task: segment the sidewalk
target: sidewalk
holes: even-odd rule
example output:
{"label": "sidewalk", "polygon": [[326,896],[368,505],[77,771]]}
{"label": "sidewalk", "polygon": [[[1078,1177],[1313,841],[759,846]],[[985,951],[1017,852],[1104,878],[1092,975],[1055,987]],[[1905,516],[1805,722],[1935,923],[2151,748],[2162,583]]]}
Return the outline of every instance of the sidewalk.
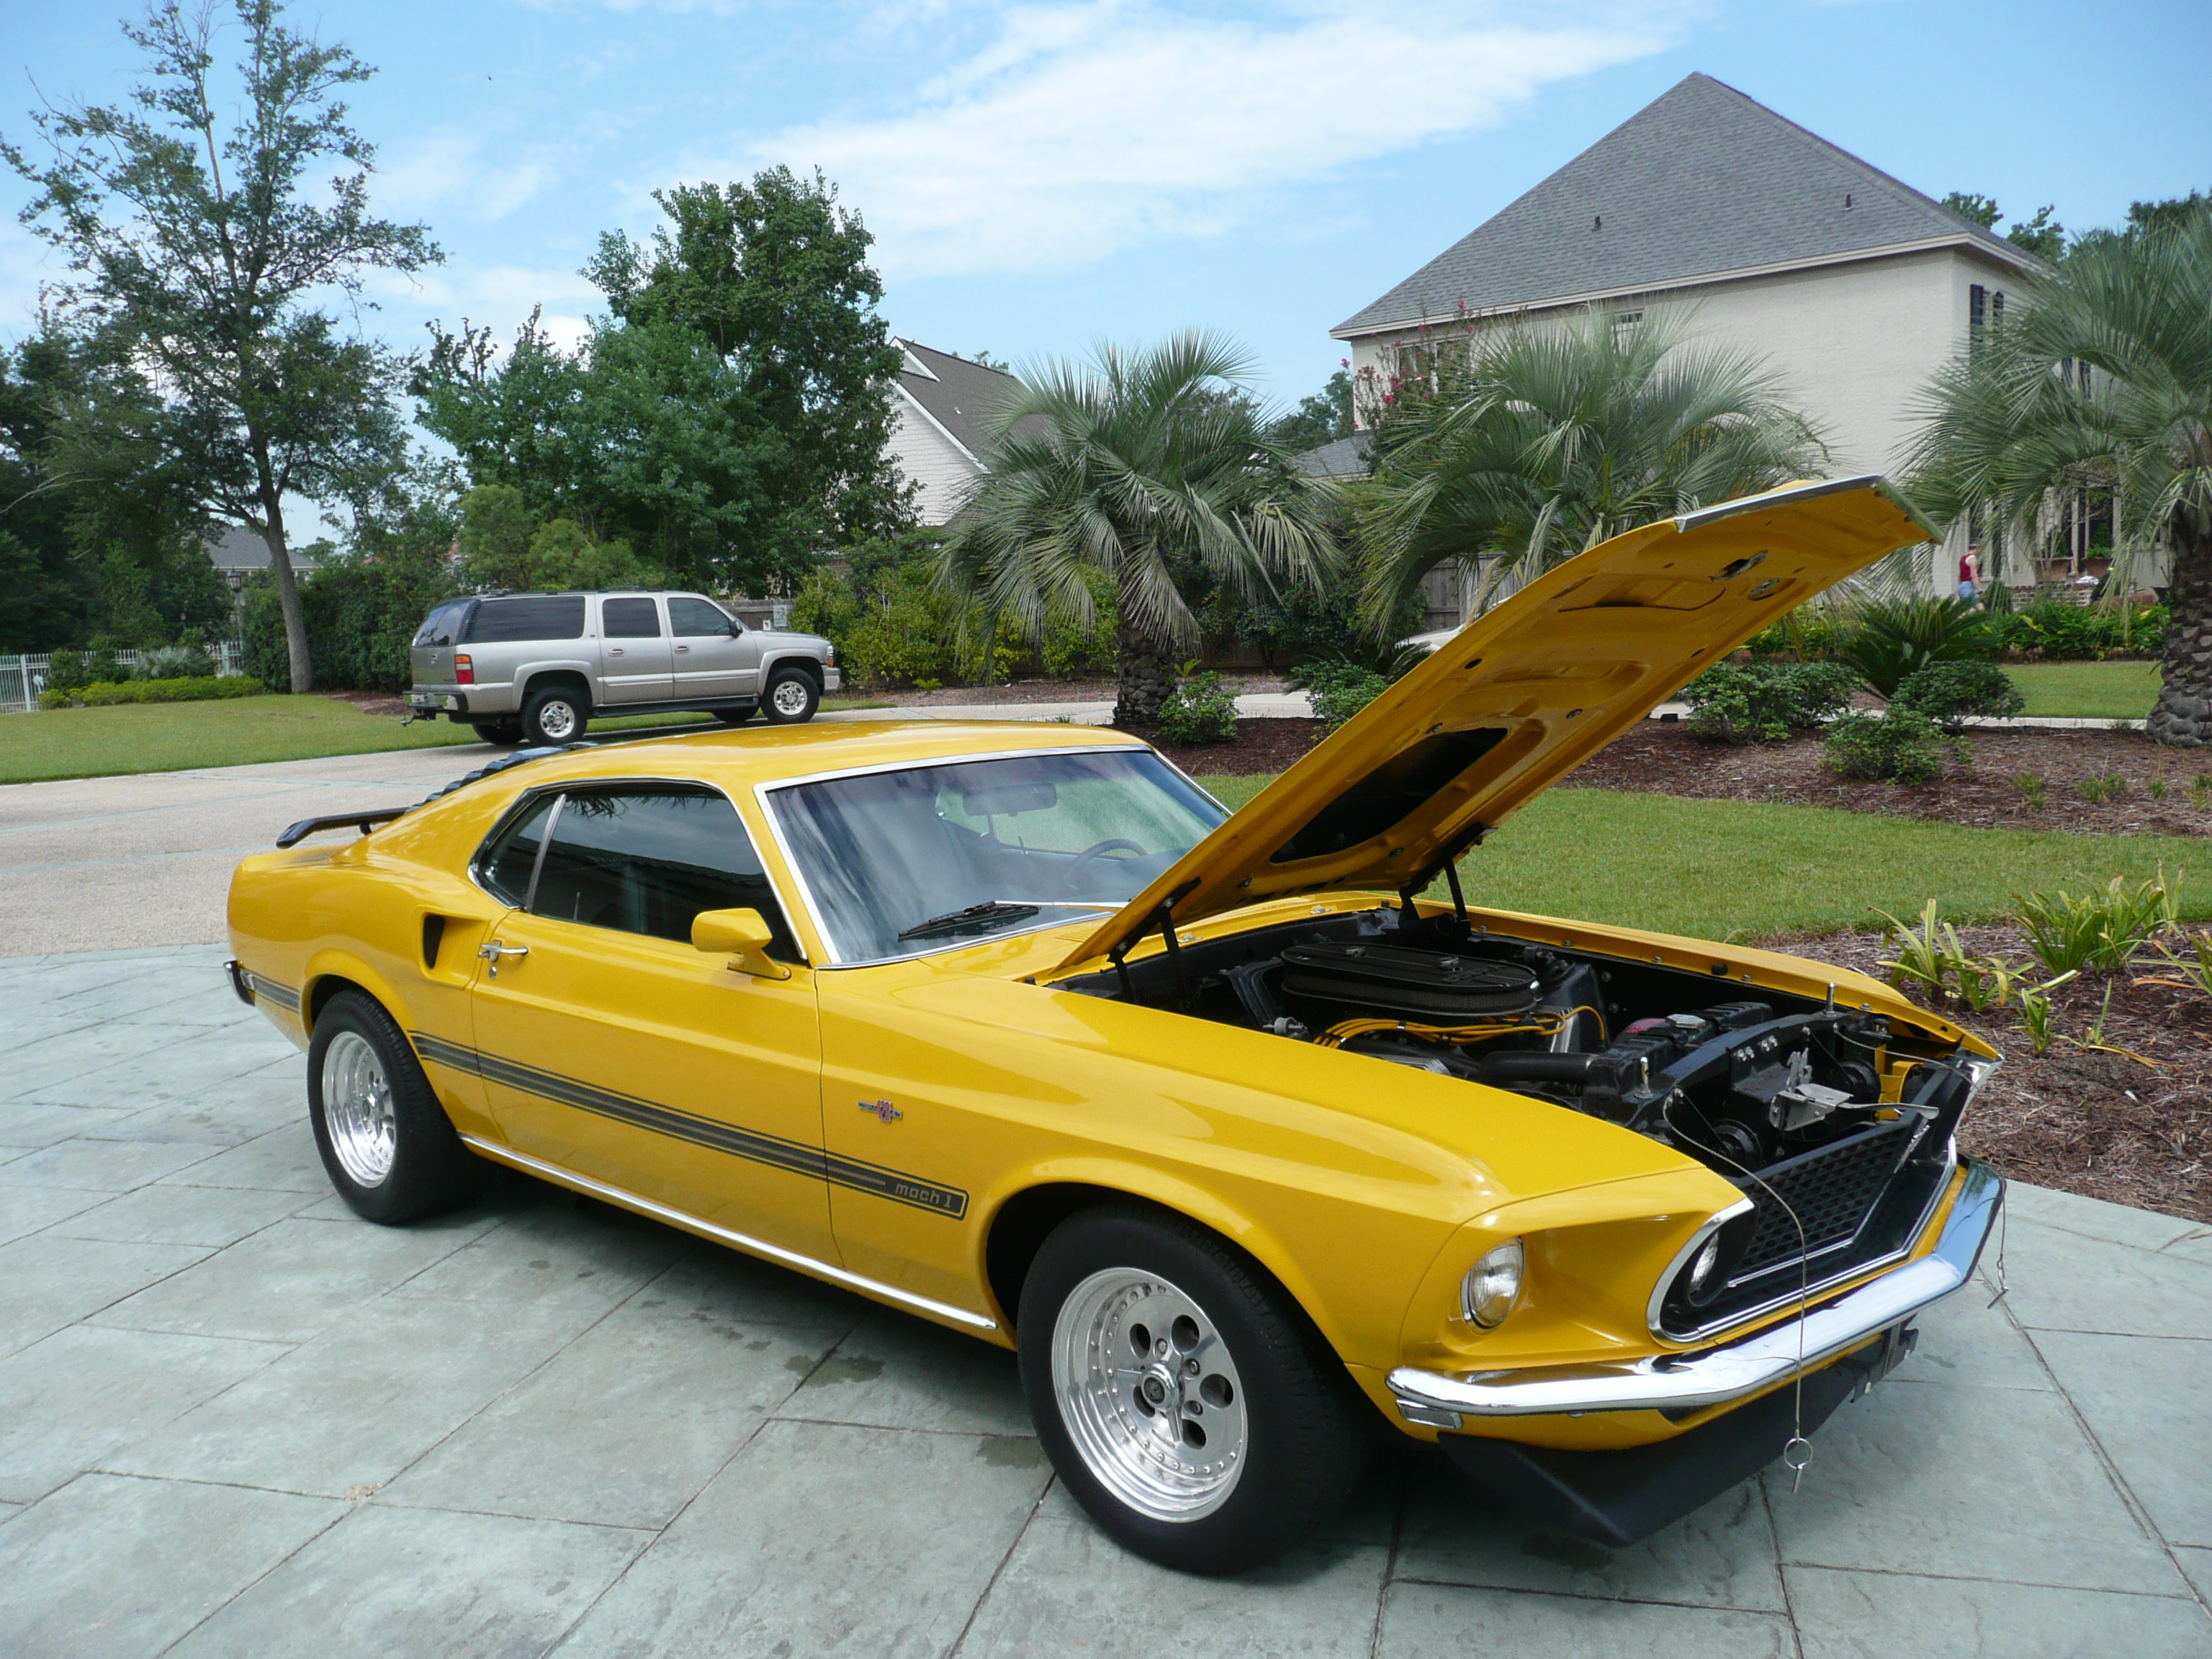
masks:
{"label": "sidewalk", "polygon": [[1613,1551],[1531,1529],[1425,1455],[1386,1461],[1338,1522],[1276,1565],[1226,1582],[1184,1578],[1123,1554],[1065,1497],[1032,1436],[1011,1355],[634,1217],[516,1178],[462,1213],[401,1230],[361,1223],[331,1194],[303,1117],[302,1059],[225,985],[216,948],[31,958],[0,971],[0,1649],[15,1659],[282,1654],[329,1659],[561,1655],[1260,1656],[1633,1655],[1638,1659],[2212,1654],[2211,1228],[2032,1188],[2013,1188],[2002,1301],[1986,1277],[1926,1316],[1919,1352],[1818,1433],[1801,1486],[1769,1471],[1635,1548]]}

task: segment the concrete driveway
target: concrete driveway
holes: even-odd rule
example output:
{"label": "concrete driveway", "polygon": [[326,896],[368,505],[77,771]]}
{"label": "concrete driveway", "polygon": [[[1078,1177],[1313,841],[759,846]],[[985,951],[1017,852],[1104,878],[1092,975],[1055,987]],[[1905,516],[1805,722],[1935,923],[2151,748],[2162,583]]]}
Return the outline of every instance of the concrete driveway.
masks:
{"label": "concrete driveway", "polygon": [[1754,1480],[1641,1547],[1615,1553],[1528,1529],[1419,1456],[1383,1467],[1349,1513],[1280,1565],[1231,1582],[1186,1579],[1121,1554],[1065,1498],[1032,1439],[1008,1355],[593,1203],[505,1178],[469,1212],[404,1230],[362,1224],[331,1197],[303,1119],[301,1059],[227,989],[215,948],[31,957],[0,965],[0,1654],[183,1655],[2212,1655],[2212,1228],[2015,1187],[2002,1301],[1970,1290],[1929,1317],[1920,1353],[1820,1432],[1803,1485]]}

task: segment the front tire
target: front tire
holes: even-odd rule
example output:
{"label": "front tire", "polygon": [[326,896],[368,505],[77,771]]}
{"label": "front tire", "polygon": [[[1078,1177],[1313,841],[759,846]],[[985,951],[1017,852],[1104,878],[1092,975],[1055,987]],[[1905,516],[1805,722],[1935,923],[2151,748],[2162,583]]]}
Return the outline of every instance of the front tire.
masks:
{"label": "front tire", "polygon": [[812,677],[799,667],[785,667],[773,672],[764,689],[761,707],[769,722],[778,724],[801,723],[811,719],[818,705],[820,691]]}
{"label": "front tire", "polygon": [[1127,1206],[1085,1212],[1061,1224],[1042,1244],[1023,1284],[1018,1330],[1022,1379],[1037,1432],[1057,1472],[1093,1519],[1127,1548],[1168,1567],[1206,1574],[1231,1573],[1269,1560],[1305,1536],[1351,1493],[1364,1468],[1368,1440],[1349,1379],[1303,1311],[1247,1256],[1186,1219]]}
{"label": "front tire", "polygon": [[404,1034],[380,1005],[363,993],[349,990],[335,994],[317,1017],[308,1054],[308,1092],[311,1124],[324,1166],[339,1195],[359,1215],[384,1224],[398,1224],[448,1208],[471,1195],[480,1183],[483,1167],[461,1143]]}
{"label": "front tire", "polygon": [[559,745],[582,738],[591,716],[587,700],[582,694],[568,685],[557,685],[532,693],[526,703],[521,720],[522,735],[532,746]]}

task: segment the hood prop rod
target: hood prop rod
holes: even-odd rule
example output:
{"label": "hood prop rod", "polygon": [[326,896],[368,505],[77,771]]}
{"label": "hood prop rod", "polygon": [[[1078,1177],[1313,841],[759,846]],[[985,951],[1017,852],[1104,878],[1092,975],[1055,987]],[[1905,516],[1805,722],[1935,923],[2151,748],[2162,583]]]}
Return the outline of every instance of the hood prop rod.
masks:
{"label": "hood prop rod", "polygon": [[1123,1000],[1133,1003],[1139,1001],[1125,958],[1128,951],[1156,927],[1161,933],[1164,947],[1176,981],[1179,1006],[1188,1006],[1193,999],[1173,922],[1172,907],[1200,884],[1194,877],[1168,894],[1137,928],[1108,952],[1116,970]]}
{"label": "hood prop rod", "polygon": [[1440,872],[1446,878],[1453,902],[1455,916],[1462,936],[1469,931],[1469,918],[1461,879],[1456,868],[1456,859],[1471,848],[1480,846],[1490,827],[1479,822],[1447,849],[1440,860],[1417,872],[1400,891],[1401,905],[1399,931],[1410,932],[1420,921],[1415,902],[1417,896]]}

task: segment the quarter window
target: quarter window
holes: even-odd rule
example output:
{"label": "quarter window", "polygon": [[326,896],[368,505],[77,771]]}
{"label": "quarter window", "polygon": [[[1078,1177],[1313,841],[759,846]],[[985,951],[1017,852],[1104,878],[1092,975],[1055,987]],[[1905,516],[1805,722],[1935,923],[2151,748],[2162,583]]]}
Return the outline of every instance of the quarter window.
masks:
{"label": "quarter window", "polygon": [[719,793],[668,786],[574,792],[563,798],[528,908],[536,915],[689,943],[693,919],[702,911],[746,908],[758,910],[774,934],[769,953],[787,960],[802,959],[751,840],[732,804]]}
{"label": "quarter window", "polygon": [[472,643],[546,641],[580,638],[585,628],[585,599],[581,594],[490,599],[481,601],[468,625],[467,638]]}
{"label": "quarter window", "polygon": [[537,872],[544,831],[557,798],[547,797],[538,800],[504,830],[481,860],[478,868],[482,883],[504,902],[519,908],[528,908],[532,878]]}
{"label": "quarter window", "polygon": [[602,602],[603,634],[609,638],[658,638],[661,633],[657,605],[652,598],[608,599]]}
{"label": "quarter window", "polygon": [[732,629],[731,619],[719,607],[702,599],[678,596],[667,600],[672,634],[678,638],[690,638],[730,635]]}

